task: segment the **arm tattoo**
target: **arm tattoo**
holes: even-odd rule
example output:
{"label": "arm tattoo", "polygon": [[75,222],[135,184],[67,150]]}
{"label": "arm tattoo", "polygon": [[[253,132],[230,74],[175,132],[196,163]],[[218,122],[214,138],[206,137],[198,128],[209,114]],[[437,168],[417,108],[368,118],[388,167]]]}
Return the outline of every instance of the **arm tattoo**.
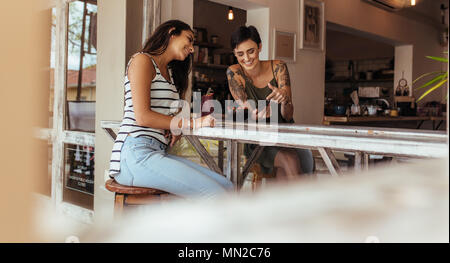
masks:
{"label": "arm tattoo", "polygon": [[274,72],[276,76],[279,76],[279,88],[284,88],[282,87],[289,86],[290,88],[290,79],[288,70],[287,66],[285,62],[280,62],[282,63],[277,64],[275,69]]}
{"label": "arm tattoo", "polygon": [[244,103],[247,99],[247,94],[246,94],[244,85],[239,82],[236,78],[236,75],[239,75],[239,72],[235,73],[231,69],[227,69],[227,74],[229,86],[230,91],[235,99],[236,100],[240,100]]}

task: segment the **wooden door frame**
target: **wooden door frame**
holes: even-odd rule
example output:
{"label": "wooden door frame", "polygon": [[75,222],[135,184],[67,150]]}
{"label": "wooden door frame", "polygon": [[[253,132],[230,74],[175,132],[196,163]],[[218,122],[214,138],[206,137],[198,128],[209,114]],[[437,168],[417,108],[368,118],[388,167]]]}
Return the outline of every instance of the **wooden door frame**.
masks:
{"label": "wooden door frame", "polygon": [[55,59],[54,90],[53,113],[53,128],[38,128],[35,133],[36,137],[43,140],[50,141],[52,145],[52,168],[51,172],[52,176],[51,194],[50,198],[55,210],[85,223],[93,223],[93,219],[94,211],[63,201],[64,173],[64,150],[65,144],[75,144],[95,147],[95,134],[91,133],[65,130],[66,96],[67,66],[67,62],[68,20],[69,3],[77,0],[53,0],[51,8],[56,8]]}

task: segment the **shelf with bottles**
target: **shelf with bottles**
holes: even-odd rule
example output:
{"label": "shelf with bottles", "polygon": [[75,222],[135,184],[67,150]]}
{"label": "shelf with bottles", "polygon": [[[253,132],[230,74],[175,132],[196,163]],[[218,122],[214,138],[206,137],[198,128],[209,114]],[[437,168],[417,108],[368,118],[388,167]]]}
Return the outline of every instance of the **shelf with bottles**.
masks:
{"label": "shelf with bottles", "polygon": [[227,88],[228,86],[228,82],[224,73],[218,72],[203,72],[196,70],[193,72],[193,76],[192,81],[193,87],[208,88],[210,87],[215,88]]}
{"label": "shelf with bottles", "polygon": [[395,80],[392,78],[388,78],[390,79],[373,79],[369,80],[365,79],[361,79],[357,80],[353,79],[344,79],[330,80],[326,80],[325,83],[374,83],[385,82],[389,82],[391,83]]}
{"label": "shelf with bottles", "polygon": [[203,86],[226,86],[226,82],[212,81],[194,81],[194,85]]}
{"label": "shelf with bottles", "polygon": [[203,102],[203,97],[209,95],[209,98],[212,99],[216,100],[221,103],[222,109],[225,105],[225,102],[231,95],[227,86],[219,85],[207,85],[205,86],[193,86],[193,91],[201,96]]}
{"label": "shelf with bottles", "polygon": [[358,87],[357,91],[358,93],[358,97],[363,98],[371,99],[376,98],[382,98],[391,99],[393,96],[392,87]]}
{"label": "shelf with bottles", "polygon": [[216,93],[218,92],[223,93],[224,91],[228,91],[228,86],[226,83],[212,82],[194,82],[193,87],[192,85],[194,91],[198,91],[202,92],[202,94],[206,92],[207,91],[211,91]]}
{"label": "shelf with bottles", "polygon": [[331,94],[341,94],[345,96],[350,95],[353,91],[357,91],[359,97],[364,97],[369,98],[378,97],[389,98],[393,97],[393,90],[392,86],[372,85],[365,84],[357,85],[352,85],[342,84],[338,86],[332,85],[325,85],[325,91]]}
{"label": "shelf with bottles", "polygon": [[394,57],[386,57],[384,58],[360,59],[354,59],[332,60],[326,57],[325,70],[325,79],[326,83],[333,83],[354,82],[358,83],[373,82],[394,82]]}
{"label": "shelf with bottles", "polygon": [[235,57],[231,52],[227,50],[225,51],[221,49],[213,50],[210,48],[206,47],[194,46],[193,63],[193,67],[202,68],[206,68],[218,70],[226,70],[228,66],[236,63]]}
{"label": "shelf with bottles", "polygon": [[193,60],[193,68],[205,68],[217,70],[226,70],[230,64],[231,65],[237,63],[233,54],[228,52],[224,53],[212,53],[207,51],[207,49],[203,49],[194,51]]}

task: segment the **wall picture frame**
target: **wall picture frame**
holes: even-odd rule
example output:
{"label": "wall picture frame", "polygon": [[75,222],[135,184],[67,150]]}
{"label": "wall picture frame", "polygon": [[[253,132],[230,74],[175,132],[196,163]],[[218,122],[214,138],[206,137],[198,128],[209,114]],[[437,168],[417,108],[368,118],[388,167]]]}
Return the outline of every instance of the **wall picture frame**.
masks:
{"label": "wall picture frame", "polygon": [[324,2],[317,0],[299,0],[299,28],[300,33],[299,44],[298,48],[302,49],[318,51],[324,51],[325,26],[324,7]]}
{"label": "wall picture frame", "polygon": [[296,39],[296,33],[290,31],[278,29],[274,29],[274,59],[284,60],[284,62],[293,63],[296,61],[296,44],[297,46]]}

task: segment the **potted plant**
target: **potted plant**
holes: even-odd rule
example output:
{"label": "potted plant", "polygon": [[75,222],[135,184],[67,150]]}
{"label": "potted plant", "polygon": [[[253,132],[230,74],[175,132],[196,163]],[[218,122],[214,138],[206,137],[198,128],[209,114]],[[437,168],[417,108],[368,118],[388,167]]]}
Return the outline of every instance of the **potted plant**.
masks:
{"label": "potted plant", "polygon": [[[414,85],[417,81],[426,77],[430,77],[431,79],[429,81],[417,88],[415,88],[415,90],[419,90],[428,87],[428,88],[417,100],[417,102],[421,100],[433,91],[439,88],[445,84],[448,80],[448,72],[446,71],[435,71],[433,72],[425,73],[414,80],[412,84]],[[448,64],[448,58],[441,57],[427,56],[426,57],[428,58],[439,62],[443,62]],[[447,52],[443,52],[447,54],[449,53]],[[448,95],[448,93],[447,92],[446,99]]]}

